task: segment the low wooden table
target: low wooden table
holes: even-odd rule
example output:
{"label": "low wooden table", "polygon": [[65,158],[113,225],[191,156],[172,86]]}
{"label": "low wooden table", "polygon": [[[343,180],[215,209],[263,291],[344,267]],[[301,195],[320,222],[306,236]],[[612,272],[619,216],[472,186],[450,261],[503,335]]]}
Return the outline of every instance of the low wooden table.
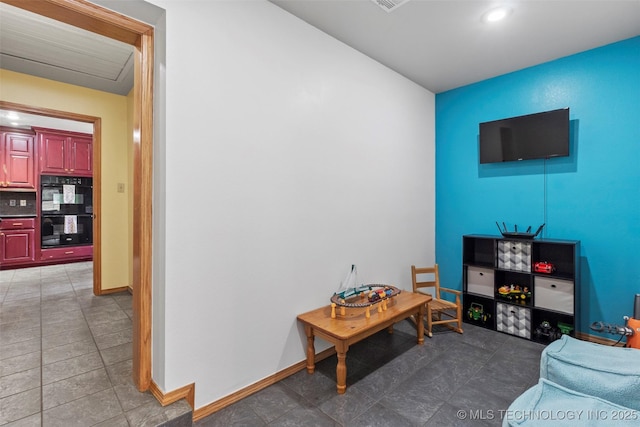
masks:
{"label": "low wooden table", "polygon": [[[386,328],[392,329],[393,324],[416,314],[420,320],[425,314],[425,304],[431,300],[431,296],[404,291],[399,294],[387,301],[387,310],[378,311],[378,304],[372,307],[370,317],[366,318],[364,308],[347,308],[344,315],[338,314],[335,318],[331,318],[331,306],[326,306],[297,316],[297,318],[304,326],[307,339],[307,372],[311,374],[315,372],[315,351],[314,344],[315,336],[320,337],[335,345],[338,360],[336,369],[337,387],[337,392],[342,395],[346,390],[346,354],[350,346]],[[424,329],[423,322],[417,322],[417,344],[424,344]]]}

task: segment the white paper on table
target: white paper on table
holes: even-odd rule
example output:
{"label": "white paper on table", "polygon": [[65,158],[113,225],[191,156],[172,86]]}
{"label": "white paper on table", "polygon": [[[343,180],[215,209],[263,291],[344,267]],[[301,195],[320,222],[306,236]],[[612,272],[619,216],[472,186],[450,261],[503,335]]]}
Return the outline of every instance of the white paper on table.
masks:
{"label": "white paper on table", "polygon": [[76,234],[77,232],[77,216],[75,215],[65,215],[64,218],[64,234]]}
{"label": "white paper on table", "polygon": [[63,203],[68,204],[76,203],[75,202],[75,185],[70,185],[67,184],[63,185]]}

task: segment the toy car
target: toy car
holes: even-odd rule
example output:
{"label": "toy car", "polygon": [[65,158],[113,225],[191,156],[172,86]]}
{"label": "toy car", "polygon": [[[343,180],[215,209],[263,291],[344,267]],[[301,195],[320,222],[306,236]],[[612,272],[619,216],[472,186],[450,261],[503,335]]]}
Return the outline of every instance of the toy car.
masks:
{"label": "toy car", "polygon": [[531,297],[531,293],[526,286],[515,285],[507,285],[501,286],[498,290],[498,295],[504,299],[508,300],[522,303],[526,303]]}
{"label": "toy car", "polygon": [[491,315],[487,313],[484,313],[484,309],[482,304],[476,303],[471,303],[467,313],[469,319],[475,321],[480,321],[485,323]]}
{"label": "toy car", "polygon": [[551,326],[551,324],[547,321],[542,321],[540,325],[534,330],[534,336],[536,340],[541,341],[548,341],[550,342],[555,340],[561,338],[562,334],[559,330]]}
{"label": "toy car", "polygon": [[549,274],[554,273],[556,269],[554,265],[548,262],[544,261],[539,261],[541,262],[536,262],[534,265],[534,271],[538,273],[544,273]]}
{"label": "toy car", "polygon": [[573,331],[574,329],[572,325],[567,324],[560,322],[559,321],[557,325],[561,334],[570,335]]}

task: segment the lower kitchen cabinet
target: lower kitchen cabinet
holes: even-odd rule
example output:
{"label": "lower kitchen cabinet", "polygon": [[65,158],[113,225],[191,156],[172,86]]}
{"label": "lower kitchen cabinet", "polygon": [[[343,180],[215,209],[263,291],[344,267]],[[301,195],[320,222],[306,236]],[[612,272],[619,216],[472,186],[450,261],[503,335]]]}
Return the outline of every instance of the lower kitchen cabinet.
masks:
{"label": "lower kitchen cabinet", "polygon": [[35,230],[36,218],[1,218],[0,223],[0,269],[11,268],[19,268],[50,264],[91,260],[93,256],[93,245],[69,246],[45,249],[41,249],[36,241],[36,234]]}
{"label": "lower kitchen cabinet", "polygon": [[0,256],[0,265],[5,266],[10,266],[18,264],[29,263],[35,261],[35,219],[31,218],[13,218],[9,219],[5,218],[0,221],[0,249],[2,249]]}
{"label": "lower kitchen cabinet", "polygon": [[71,246],[60,248],[42,249],[40,259],[42,261],[55,261],[76,260],[91,259],[93,254],[93,248],[92,244],[87,246]]}

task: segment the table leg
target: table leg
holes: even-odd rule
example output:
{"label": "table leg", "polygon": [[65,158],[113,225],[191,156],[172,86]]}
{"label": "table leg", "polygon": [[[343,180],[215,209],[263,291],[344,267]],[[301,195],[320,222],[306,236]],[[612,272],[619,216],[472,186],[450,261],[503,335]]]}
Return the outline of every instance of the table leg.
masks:
{"label": "table leg", "polygon": [[425,313],[425,308],[424,304],[423,304],[419,306],[419,308],[417,320],[417,328],[418,344],[423,344],[424,342],[424,325],[423,321]]}
{"label": "table leg", "polygon": [[315,370],[315,356],[314,339],[313,328],[305,324],[305,332],[307,336],[307,371],[309,374],[313,374]]}
{"label": "table leg", "polygon": [[346,354],[348,350],[348,345],[341,343],[335,346],[337,354],[337,365],[336,369],[337,389],[337,394],[344,394],[346,391],[346,376],[347,372],[346,361]]}

